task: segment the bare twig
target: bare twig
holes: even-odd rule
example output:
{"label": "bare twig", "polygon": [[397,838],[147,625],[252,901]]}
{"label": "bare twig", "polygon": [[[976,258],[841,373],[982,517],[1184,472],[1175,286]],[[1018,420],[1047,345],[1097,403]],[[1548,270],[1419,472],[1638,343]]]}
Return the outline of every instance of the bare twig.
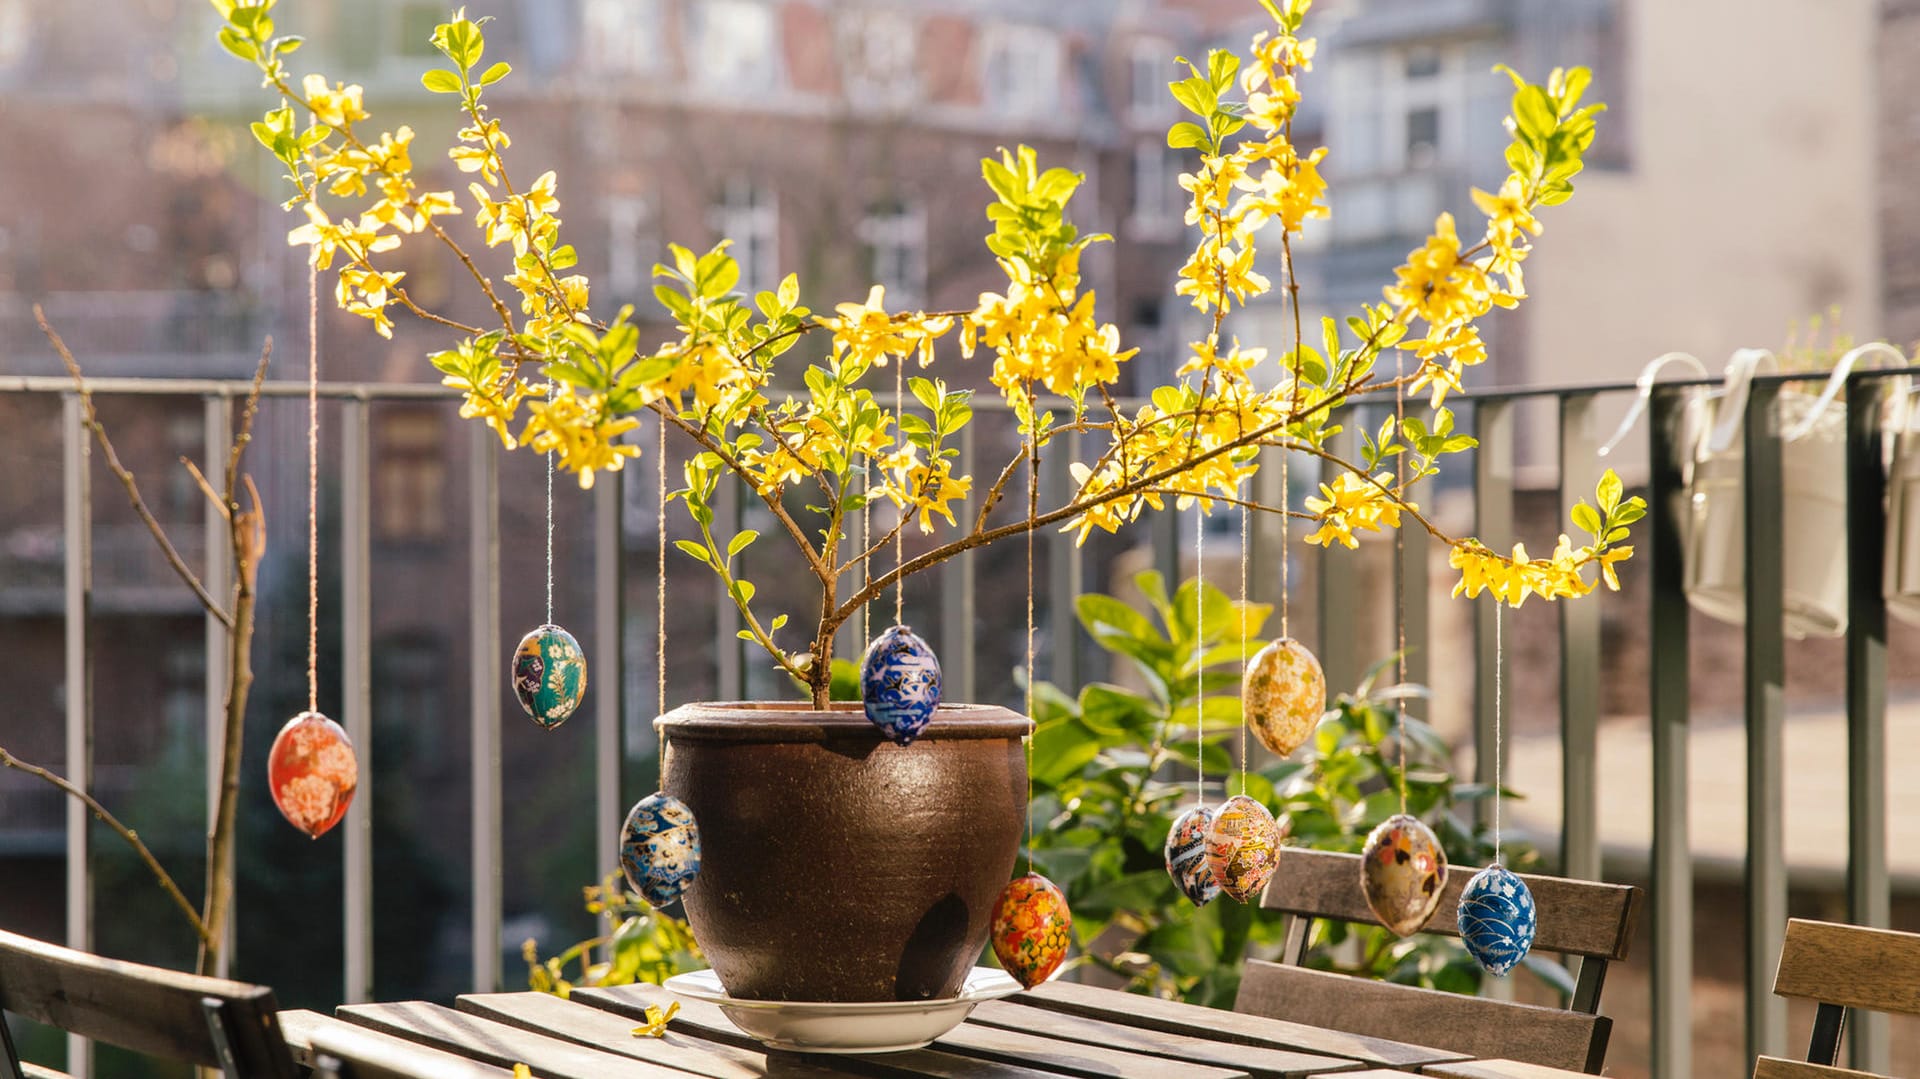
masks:
{"label": "bare twig", "polygon": [[125,489],[134,510],[161,548],[171,568],[190,589],[209,614],[231,631],[234,618],[208,592],[197,576],[188,566],[145,503],[132,474],[122,464],[104,428],[98,421],[89,390],[76,360],[61,338],[48,322],[40,305],[35,304],[33,310],[37,323],[56,351],[75,383],[81,405],[84,423],[102,448],[107,465]]}
{"label": "bare twig", "polygon": [[0,765],[32,775],[43,780],[85,804],[93,814],[131,846],[155,877],[163,889],[181,910],[204,945],[211,939],[205,923],[151,851],[132,829],[128,828],[87,792],[56,773],[18,758],[0,746]]}

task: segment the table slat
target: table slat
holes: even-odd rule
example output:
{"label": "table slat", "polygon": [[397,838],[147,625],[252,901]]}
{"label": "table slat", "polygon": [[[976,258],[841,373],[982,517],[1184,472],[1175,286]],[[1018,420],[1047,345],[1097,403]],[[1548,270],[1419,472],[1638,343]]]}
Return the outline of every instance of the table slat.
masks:
{"label": "table slat", "polygon": [[[798,1059],[818,1062],[842,1073],[884,1077],[936,1077],[940,1079],[1058,1079],[1059,1072],[925,1049],[864,1056],[817,1054],[792,1054],[766,1050],[769,1059]],[[653,985],[639,984],[612,988],[574,989],[570,1001],[636,1020],[644,1019],[646,1006],[678,1002],[682,1008],[671,1023],[672,1029],[720,1043],[751,1049],[763,1049],[759,1042],[739,1029],[712,1003],[680,997]]]}
{"label": "table slat", "polygon": [[1465,1054],[1333,1031],[1306,1025],[1113,990],[1054,981],[1005,999],[1018,1005],[1084,1016],[1130,1026],[1191,1036],[1213,1041],[1316,1053],[1404,1069],[1471,1059]]}
{"label": "table slat", "polygon": [[1251,1079],[1247,1071],[1236,1068],[1223,1068],[1066,1041],[968,1022],[956,1028],[933,1043],[940,1048],[989,1059],[1038,1065],[1050,1071],[1094,1079],[1169,1079],[1176,1076],[1188,1079]]}
{"label": "table slat", "polygon": [[510,1070],[478,1062],[307,1010],[288,1010],[277,1013],[283,1036],[298,1063],[311,1068],[316,1054],[331,1055],[347,1065],[350,1079],[405,1079],[409,1077],[431,1077],[435,1079],[512,1079]]}
{"label": "table slat", "polygon": [[685,1071],[590,1048],[526,1031],[427,1002],[349,1005],[338,1008],[337,1015],[348,1022],[490,1064],[509,1068],[515,1063],[527,1063],[540,1079],[688,1079]]}
{"label": "table slat", "polygon": [[1444,1064],[1422,1069],[1423,1074],[1451,1079],[1578,1079],[1586,1074],[1532,1063],[1502,1059],[1486,1059],[1473,1061]]}
{"label": "table slat", "polygon": [[1256,1079],[1291,1079],[1358,1069],[1364,1066],[1356,1061],[1318,1054],[1225,1043],[1059,1012],[1050,1012],[997,1000],[979,1004],[967,1022],[1021,1031],[1056,1039],[1109,1047],[1190,1062],[1219,1065],[1246,1071]]}
{"label": "table slat", "polygon": [[458,1011],[563,1040],[656,1063],[713,1079],[754,1079],[774,1074],[802,1077],[832,1076],[840,1073],[799,1058],[770,1063],[769,1054],[705,1039],[681,1030],[678,1014],[664,1037],[634,1037],[635,1020],[537,991],[462,995],[455,1003]]}

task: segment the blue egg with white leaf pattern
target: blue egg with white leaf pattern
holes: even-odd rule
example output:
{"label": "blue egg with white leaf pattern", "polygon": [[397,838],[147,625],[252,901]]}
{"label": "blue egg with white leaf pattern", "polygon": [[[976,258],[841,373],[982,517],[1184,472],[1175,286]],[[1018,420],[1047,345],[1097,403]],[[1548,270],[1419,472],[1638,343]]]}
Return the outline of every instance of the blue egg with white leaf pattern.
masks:
{"label": "blue egg with white leaf pattern", "polygon": [[941,669],[932,648],[906,626],[895,625],[871,642],[863,659],[859,680],[865,716],[890,739],[903,747],[911,742],[928,726],[941,700]]}
{"label": "blue egg with white leaf pattern", "polygon": [[1527,955],[1535,938],[1537,926],[1537,912],[1530,890],[1519,876],[1496,864],[1485,868],[1470,879],[1463,890],[1458,904],[1457,923],[1460,935],[1468,951],[1483,968],[1497,976],[1505,976]]}
{"label": "blue egg with white leaf pattern", "polygon": [[635,803],[626,819],[621,840],[620,863],[629,886],[656,909],[674,901],[695,880],[701,866],[701,847],[697,825],[691,809],[678,799],[658,791]]}

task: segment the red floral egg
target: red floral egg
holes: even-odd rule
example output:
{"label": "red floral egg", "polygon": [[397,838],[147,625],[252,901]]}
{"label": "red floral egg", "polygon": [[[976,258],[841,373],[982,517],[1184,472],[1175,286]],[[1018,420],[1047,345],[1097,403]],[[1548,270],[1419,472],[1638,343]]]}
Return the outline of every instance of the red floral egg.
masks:
{"label": "red floral egg", "polygon": [[278,732],[269,754],[269,787],[277,807],[290,824],[315,839],[332,828],[345,816],[357,786],[358,767],[355,751],[343,728],[325,716],[309,710],[294,717]]}
{"label": "red floral egg", "polygon": [[1027,989],[1047,980],[1065,960],[1069,948],[1072,919],[1065,896],[1055,884],[1040,874],[1030,873],[1010,882],[1003,890],[995,906],[991,924],[992,947],[1002,966]]}

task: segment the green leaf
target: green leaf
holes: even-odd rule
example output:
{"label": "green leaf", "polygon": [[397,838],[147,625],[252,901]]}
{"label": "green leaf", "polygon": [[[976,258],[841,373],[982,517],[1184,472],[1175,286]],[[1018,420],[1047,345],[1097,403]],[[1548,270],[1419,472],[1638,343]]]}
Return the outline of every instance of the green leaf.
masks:
{"label": "green leaf", "polygon": [[674,541],[674,545],[682,551],[707,565],[712,566],[711,554],[706,547],[693,540],[682,539]]}
{"label": "green leaf", "polygon": [[498,82],[511,72],[511,67],[509,63],[502,61],[490,66],[480,79],[480,85],[485,86]]}
{"label": "green leaf", "polygon": [[1187,121],[1175,123],[1170,129],[1167,136],[1167,145],[1174,149],[1196,149],[1205,150],[1211,148],[1211,138],[1206,130],[1197,124]]}
{"label": "green leaf", "polygon": [[453,72],[442,69],[431,69],[422,74],[421,83],[430,92],[442,94],[456,94],[461,92],[462,88],[459,76]]}
{"label": "green leaf", "polygon": [[1619,505],[1623,492],[1623,482],[1614,470],[1608,468],[1601,478],[1596,489],[1596,494],[1601,510],[1610,515],[1614,512]]}
{"label": "green leaf", "polygon": [[1557,125],[1557,118],[1553,106],[1544,89],[1537,86],[1529,85],[1516,92],[1512,99],[1513,115],[1520,132],[1535,144],[1543,143],[1554,131]]}
{"label": "green leaf", "polygon": [[1570,515],[1573,523],[1587,533],[1597,535],[1601,532],[1601,521],[1599,516],[1592,506],[1583,501],[1573,508]]}
{"label": "green leaf", "polygon": [[1166,640],[1145,616],[1116,598],[1107,595],[1090,593],[1075,597],[1075,610],[1080,622],[1097,641],[1118,637],[1130,638],[1141,642],[1165,644]]}

